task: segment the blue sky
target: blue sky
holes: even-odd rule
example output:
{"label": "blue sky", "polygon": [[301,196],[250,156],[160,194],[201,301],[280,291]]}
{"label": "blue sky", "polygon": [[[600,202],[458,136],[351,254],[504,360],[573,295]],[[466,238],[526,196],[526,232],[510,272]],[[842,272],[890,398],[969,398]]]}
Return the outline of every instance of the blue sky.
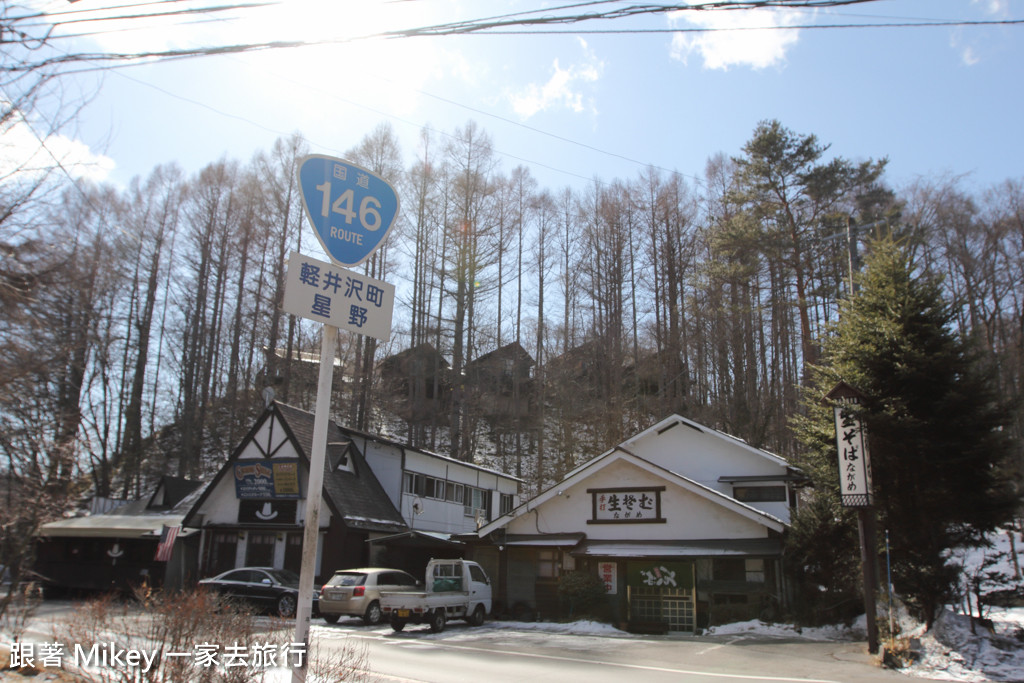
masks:
{"label": "blue sky", "polygon": [[[897,188],[921,176],[965,173],[978,188],[1023,175],[1024,141],[1024,24],[917,28],[803,29],[693,33],[461,36],[376,40],[149,64],[74,76],[74,85],[92,97],[64,138],[49,141],[53,150],[70,150],[76,159],[100,157],[90,175],[123,184],[163,163],[175,162],[191,173],[224,156],[244,162],[282,136],[300,131],[316,153],[340,156],[381,122],[390,122],[411,161],[424,126],[439,131],[434,144],[472,118],[490,135],[503,170],[526,164],[544,187],[581,186],[591,179],[632,179],[647,163],[699,178],[710,155],[738,155],[760,120],[775,118],[797,133],[817,135],[833,154],[856,160],[889,157],[888,182]],[[155,49],[268,40],[333,39],[544,6],[536,0],[503,2],[286,0],[278,5],[247,11],[237,19],[187,26],[150,21],[153,30],[109,31],[96,37],[61,42],[62,48],[95,51]],[[582,25],[576,29],[607,28],[647,29],[964,20],[981,21],[1024,19],[1024,0],[881,0],[848,7],[816,11],[688,12]],[[79,0],[75,10],[122,4],[114,0]],[[35,6],[64,11],[67,3],[52,1]]]}

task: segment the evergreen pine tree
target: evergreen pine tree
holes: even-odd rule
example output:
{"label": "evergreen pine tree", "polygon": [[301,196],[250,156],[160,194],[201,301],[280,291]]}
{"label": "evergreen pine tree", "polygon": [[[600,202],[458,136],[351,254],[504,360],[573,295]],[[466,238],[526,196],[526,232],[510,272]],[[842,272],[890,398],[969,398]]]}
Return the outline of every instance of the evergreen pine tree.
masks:
{"label": "evergreen pine tree", "polygon": [[[917,270],[905,252],[889,238],[874,242],[859,293],[842,304],[840,318],[825,343],[824,365],[815,368],[815,401],[807,400],[808,414],[794,423],[799,439],[806,448],[801,464],[814,483],[816,500],[796,515],[791,542],[795,558],[807,568],[808,578],[832,580],[849,589],[852,578],[848,570],[828,576],[819,570],[837,565],[828,555],[842,552],[856,559],[857,547],[845,545],[857,533],[849,530],[855,518],[838,507],[838,471],[831,409],[815,403],[841,379],[865,394],[859,414],[867,430],[879,527],[889,530],[894,587],[930,625],[938,610],[951,597],[956,569],[946,561],[949,549],[979,544],[984,533],[1009,520],[1018,499],[1005,467],[1012,448],[1004,428],[1009,416],[999,403],[992,381],[969,344],[953,333],[951,309],[942,297],[939,280]],[[840,548],[828,543],[837,537],[844,540]]]}

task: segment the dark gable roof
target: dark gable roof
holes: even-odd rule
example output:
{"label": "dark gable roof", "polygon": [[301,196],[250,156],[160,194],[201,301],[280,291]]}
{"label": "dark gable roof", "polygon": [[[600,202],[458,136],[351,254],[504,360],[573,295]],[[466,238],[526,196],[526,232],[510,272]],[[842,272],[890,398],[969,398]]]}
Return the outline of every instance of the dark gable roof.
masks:
{"label": "dark gable roof", "polygon": [[194,481],[179,477],[163,475],[157,487],[148,502],[147,508],[153,510],[173,509],[187,497],[202,486],[205,482]]}
{"label": "dark gable roof", "polygon": [[[328,425],[327,441],[329,445],[325,462],[323,490],[328,503],[349,528],[377,531],[404,531],[408,527],[373,473],[359,449],[339,428],[332,419]],[[290,430],[308,464],[311,453],[313,441],[314,414],[285,404],[275,402],[268,410],[276,410]],[[335,466],[343,456],[347,457],[354,471],[336,470]]]}
{"label": "dark gable roof", "polygon": [[132,516],[161,515],[176,512],[180,514],[186,513],[206,483],[201,481],[196,481],[164,475],[160,480],[150,496],[127,502],[107,512],[106,516]]}
{"label": "dark gable roof", "polygon": [[472,366],[489,364],[489,363],[506,359],[511,359],[517,364],[525,364],[532,366],[535,362],[531,355],[517,342],[513,342],[504,346],[487,353],[476,358],[467,363],[467,367]]}
{"label": "dark gable roof", "polygon": [[450,364],[429,342],[424,342],[418,345],[387,357],[380,361],[380,365],[384,368],[395,368],[400,367],[414,359],[418,358],[437,363],[437,370],[447,369]]}

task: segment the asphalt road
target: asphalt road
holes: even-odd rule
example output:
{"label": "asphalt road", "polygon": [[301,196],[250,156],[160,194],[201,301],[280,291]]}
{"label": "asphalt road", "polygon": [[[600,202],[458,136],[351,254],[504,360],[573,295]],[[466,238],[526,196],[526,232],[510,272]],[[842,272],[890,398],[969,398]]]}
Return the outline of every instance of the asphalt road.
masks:
{"label": "asphalt road", "polygon": [[314,626],[313,634],[320,638],[321,647],[334,648],[356,645],[366,648],[368,669],[382,681],[451,683],[579,681],[606,683],[680,681],[703,683],[734,681],[788,683],[856,683],[908,681],[904,675],[877,667],[863,642],[817,642],[749,636],[605,636],[557,634],[513,629],[504,624],[472,628],[459,622],[451,623],[442,634],[432,634],[423,627],[408,627],[403,633],[393,633],[387,628],[370,628],[353,621],[334,626]]}
{"label": "asphalt road", "polygon": [[[426,626],[408,626],[402,633],[393,633],[389,626],[367,627],[359,619],[344,620],[335,626],[314,618],[311,633],[321,651],[365,651],[366,680],[387,683],[544,683],[548,681],[563,683],[660,683],[664,681],[703,683],[753,682],[780,683],[867,683],[918,680],[878,667],[863,642],[819,642],[754,635],[695,636],[578,635],[538,631],[508,623],[488,622],[476,629],[462,622],[450,622],[444,633],[432,634]],[[72,610],[72,602],[45,602],[34,616],[28,639],[44,643],[54,623]],[[280,629],[285,623],[264,617],[267,629]]]}

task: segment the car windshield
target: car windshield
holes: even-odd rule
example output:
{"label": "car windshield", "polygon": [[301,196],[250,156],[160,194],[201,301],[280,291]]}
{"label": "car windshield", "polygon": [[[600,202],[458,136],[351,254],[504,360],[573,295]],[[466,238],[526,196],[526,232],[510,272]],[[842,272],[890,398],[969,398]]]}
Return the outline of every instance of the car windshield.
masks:
{"label": "car windshield", "polygon": [[335,586],[353,586],[364,585],[366,578],[366,574],[357,572],[338,572],[329,580],[328,585]]}
{"label": "car windshield", "polygon": [[297,574],[289,570],[283,569],[277,570],[268,570],[267,573],[271,575],[276,582],[287,586],[298,587],[300,579]]}

